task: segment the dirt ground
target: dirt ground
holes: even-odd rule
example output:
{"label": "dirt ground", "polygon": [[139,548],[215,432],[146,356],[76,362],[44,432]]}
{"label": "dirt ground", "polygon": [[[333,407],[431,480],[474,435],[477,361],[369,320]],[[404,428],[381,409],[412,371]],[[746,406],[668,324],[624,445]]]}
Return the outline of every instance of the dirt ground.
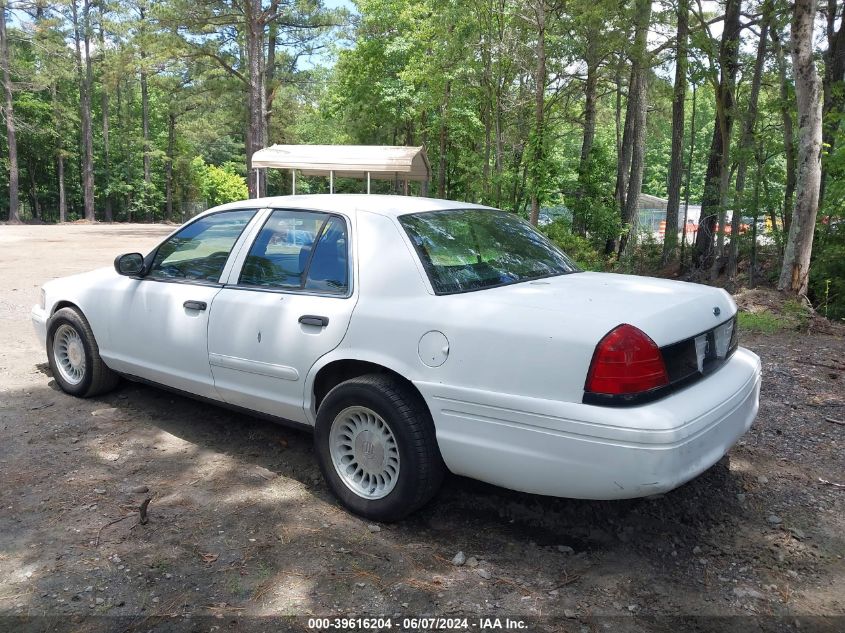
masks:
{"label": "dirt ground", "polygon": [[[759,419],[726,460],[679,490],[655,498],[620,502],[592,502],[535,497],[451,477],[431,505],[401,524],[373,525],[340,509],[318,474],[309,435],[130,382],[105,397],[83,401],[61,394],[48,372],[45,353],[32,334],[28,310],[38,301],[40,284],[52,278],[111,264],[118,253],[149,250],[171,227],[132,225],[0,227],[0,630],[79,630],[118,627],[122,630],[278,630],[293,623],[307,631],[307,621],[272,619],[278,616],[458,616],[523,619],[536,629],[576,631],[729,630],[754,631],[845,631],[845,387],[845,339],[830,334],[743,334],[741,343],[761,355],[765,372]],[[150,495],[149,523],[139,525],[137,506]],[[461,567],[450,562],[460,550],[470,559]]]}

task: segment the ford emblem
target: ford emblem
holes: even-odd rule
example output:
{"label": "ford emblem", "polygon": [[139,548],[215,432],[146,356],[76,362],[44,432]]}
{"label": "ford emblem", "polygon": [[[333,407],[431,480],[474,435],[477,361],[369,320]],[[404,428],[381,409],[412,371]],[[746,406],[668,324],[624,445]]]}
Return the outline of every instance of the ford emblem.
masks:
{"label": "ford emblem", "polygon": [[713,308],[713,312],[714,316],[718,317],[720,315],[721,311],[719,307],[717,306]]}

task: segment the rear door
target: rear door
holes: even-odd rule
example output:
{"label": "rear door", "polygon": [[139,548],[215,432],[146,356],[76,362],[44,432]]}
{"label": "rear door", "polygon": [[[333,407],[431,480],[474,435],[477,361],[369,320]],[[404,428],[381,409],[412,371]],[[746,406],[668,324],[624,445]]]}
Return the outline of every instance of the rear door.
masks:
{"label": "rear door", "polygon": [[222,398],[231,404],[300,422],[307,420],[303,406],[305,377],[312,366],[320,357],[337,347],[345,335],[357,296],[352,273],[351,225],[349,218],[339,215],[311,211],[278,209],[271,212],[254,240],[236,261],[227,283],[215,298],[209,321],[209,359],[215,385]]}

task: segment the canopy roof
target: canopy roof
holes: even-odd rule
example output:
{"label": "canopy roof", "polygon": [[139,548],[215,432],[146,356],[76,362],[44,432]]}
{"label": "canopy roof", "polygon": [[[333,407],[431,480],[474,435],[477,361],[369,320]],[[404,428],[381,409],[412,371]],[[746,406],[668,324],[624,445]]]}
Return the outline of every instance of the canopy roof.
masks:
{"label": "canopy roof", "polygon": [[275,168],[296,170],[305,175],[329,176],[332,171],[336,177],[365,178],[369,172],[371,178],[423,181],[430,180],[431,172],[424,147],[345,145],[273,145],[254,152],[252,159],[252,168]]}

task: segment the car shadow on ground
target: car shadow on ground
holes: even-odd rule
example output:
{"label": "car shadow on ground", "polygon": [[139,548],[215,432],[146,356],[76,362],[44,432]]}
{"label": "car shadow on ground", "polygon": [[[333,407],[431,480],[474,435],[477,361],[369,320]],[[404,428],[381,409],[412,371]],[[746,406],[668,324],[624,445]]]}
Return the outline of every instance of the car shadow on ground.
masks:
{"label": "car shadow on ground", "polygon": [[[623,543],[632,548],[640,538],[683,532],[684,540],[696,540],[713,525],[731,521],[743,511],[737,496],[743,493],[743,481],[729,470],[727,458],[677,491],[644,499],[600,501],[553,498],[517,492],[452,475],[448,476],[440,492],[427,506],[401,523],[401,529],[411,534],[415,531],[454,533],[457,528],[467,534],[490,534],[491,530],[508,537],[542,546],[569,546],[577,550],[604,549],[614,543]],[[206,451],[223,454],[298,482],[312,494],[329,504],[338,505],[321,477],[315,460],[310,433],[140,384],[125,382],[118,393],[108,398],[117,409],[128,408],[127,419],[139,413],[160,429]]]}

